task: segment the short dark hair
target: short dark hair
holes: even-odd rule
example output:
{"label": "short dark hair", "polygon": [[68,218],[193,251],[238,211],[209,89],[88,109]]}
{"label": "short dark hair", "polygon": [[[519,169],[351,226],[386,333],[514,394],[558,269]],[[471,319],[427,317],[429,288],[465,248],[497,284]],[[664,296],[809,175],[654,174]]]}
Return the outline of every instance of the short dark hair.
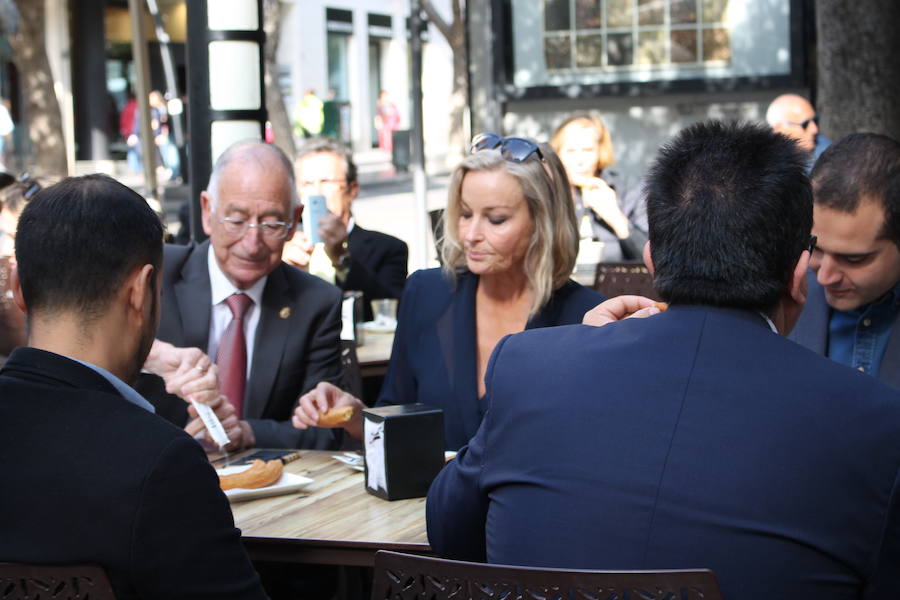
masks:
{"label": "short dark hair", "polygon": [[347,184],[351,185],[357,182],[357,167],[353,160],[352,154],[345,145],[331,138],[319,137],[310,139],[303,144],[298,151],[296,159],[297,163],[307,156],[319,153],[332,153],[338,156],[342,160]]}
{"label": "short dark hair", "polygon": [[811,173],[814,203],[842,212],[854,213],[863,199],[881,202],[885,215],[885,222],[880,237],[891,239],[900,249],[900,143],[889,136],[873,133],[856,133],[848,136],[827,148],[817,161]]}
{"label": "short dark hair", "polygon": [[668,302],[699,304],[767,311],[773,308],[787,290],[796,261],[808,244],[812,223],[812,201],[810,184],[805,172],[806,158],[791,139],[774,132],[767,125],[710,121],[687,127],[661,150],[648,175],[646,190],[650,243],[655,270],[654,283],[659,294]]}
{"label": "short dark hair", "polygon": [[37,193],[24,209],[19,221],[16,242],[16,257],[23,295],[30,313],[37,310],[48,312],[77,310],[88,321],[103,313],[124,280],[134,269],[149,263],[159,270],[162,263],[163,226],[160,220],[142,196],[106,175],[94,174],[80,177],[69,177]]}

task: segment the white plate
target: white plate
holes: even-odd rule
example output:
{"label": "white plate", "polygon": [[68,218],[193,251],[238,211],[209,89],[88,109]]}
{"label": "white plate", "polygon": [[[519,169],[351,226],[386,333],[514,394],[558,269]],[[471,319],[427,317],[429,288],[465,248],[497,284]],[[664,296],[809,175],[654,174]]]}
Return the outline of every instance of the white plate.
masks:
{"label": "white plate", "polygon": [[[277,482],[268,486],[254,489],[234,488],[224,492],[230,502],[242,501],[272,496],[298,492],[315,480],[285,471]],[[217,469],[217,473],[221,475],[235,474],[247,469],[251,465],[237,465]]]}

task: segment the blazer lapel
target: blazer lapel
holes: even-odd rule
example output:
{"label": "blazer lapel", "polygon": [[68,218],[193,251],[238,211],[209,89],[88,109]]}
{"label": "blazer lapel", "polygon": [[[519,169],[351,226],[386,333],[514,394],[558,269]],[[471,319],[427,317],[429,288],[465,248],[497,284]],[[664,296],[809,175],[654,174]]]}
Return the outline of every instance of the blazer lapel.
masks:
{"label": "blazer lapel", "polygon": [[368,231],[355,224],[348,237],[348,248],[351,254],[362,263],[366,263],[368,258],[372,251],[372,239]]}
{"label": "blazer lapel", "polygon": [[452,295],[452,299],[447,311],[439,319],[437,328],[440,345],[444,352],[444,359],[449,384],[453,389],[455,400],[452,408],[458,412],[459,422],[464,423],[466,431],[474,434],[481,420],[483,412],[480,401],[477,396],[477,383],[476,368],[477,352],[475,310],[475,293],[477,289],[478,276],[466,274],[457,278],[457,292]]}
{"label": "blazer lapel", "polygon": [[272,391],[281,362],[290,328],[279,316],[280,307],[295,305],[296,299],[284,274],[285,267],[282,263],[269,275],[263,292],[260,316],[255,338],[253,357],[245,397],[245,417],[260,418],[263,414]]}
{"label": "blazer lapel", "polygon": [[895,320],[884,353],[879,370],[879,378],[887,384],[895,388],[900,389],[900,315]]}
{"label": "blazer lapel", "polygon": [[183,336],[180,346],[198,347],[208,352],[208,343],[210,326],[211,304],[211,288],[208,267],[208,254],[209,242],[207,241],[197,247],[183,266],[180,278],[173,285]]}
{"label": "blazer lapel", "polygon": [[830,309],[826,301],[823,288],[819,285],[813,272],[808,271],[808,290],[807,301],[802,314],[791,337],[796,342],[824,356],[827,352],[827,341],[829,326]]}

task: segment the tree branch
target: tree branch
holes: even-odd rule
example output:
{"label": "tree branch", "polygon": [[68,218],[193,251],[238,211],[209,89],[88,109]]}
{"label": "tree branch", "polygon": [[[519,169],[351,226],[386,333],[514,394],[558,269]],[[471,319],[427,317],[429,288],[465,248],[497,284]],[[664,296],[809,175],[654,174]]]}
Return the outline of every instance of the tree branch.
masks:
{"label": "tree branch", "polygon": [[452,32],[451,27],[435,9],[431,1],[429,0],[421,0],[421,6],[427,15],[429,20],[433,23],[445,38],[452,46]]}

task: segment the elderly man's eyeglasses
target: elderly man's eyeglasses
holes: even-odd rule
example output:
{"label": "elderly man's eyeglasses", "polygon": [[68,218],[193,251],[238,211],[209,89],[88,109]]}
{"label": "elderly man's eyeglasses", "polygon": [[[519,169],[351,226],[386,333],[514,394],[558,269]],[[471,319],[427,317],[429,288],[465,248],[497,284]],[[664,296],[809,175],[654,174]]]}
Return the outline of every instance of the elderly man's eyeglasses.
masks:
{"label": "elderly man's eyeglasses", "polygon": [[318,187],[323,189],[330,188],[339,188],[347,182],[343,179],[320,179],[316,180],[310,180],[300,181],[299,185],[301,189],[308,189]]}
{"label": "elderly man's eyeglasses", "polygon": [[482,133],[473,138],[472,142],[469,148],[470,153],[474,153],[479,151],[499,149],[502,157],[507,160],[513,162],[522,162],[526,160],[534,154],[543,161],[543,156],[538,146],[529,140],[517,137],[504,138],[492,133]]}
{"label": "elderly man's eyeglasses", "polygon": [[819,121],[819,115],[815,114],[814,116],[801,122],[789,121],[784,121],[787,125],[798,126],[805,130],[806,130],[811,123],[815,123],[818,127]]}
{"label": "elderly man's eyeglasses", "polygon": [[280,240],[285,238],[293,222],[275,221],[265,221],[257,223],[252,223],[244,219],[228,217],[218,219],[227,235],[234,237],[242,237],[249,229],[258,228],[263,238],[270,240]]}

